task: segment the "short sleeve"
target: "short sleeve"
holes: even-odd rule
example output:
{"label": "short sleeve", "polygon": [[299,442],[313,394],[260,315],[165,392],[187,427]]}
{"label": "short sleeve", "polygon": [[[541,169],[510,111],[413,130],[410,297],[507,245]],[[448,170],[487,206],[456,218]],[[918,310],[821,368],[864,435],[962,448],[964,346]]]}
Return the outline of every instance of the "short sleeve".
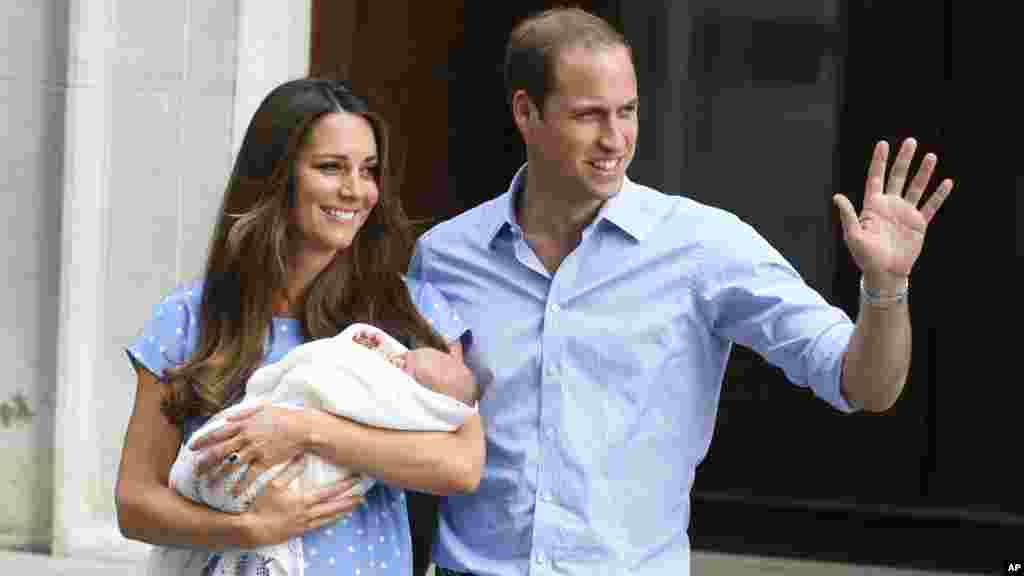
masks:
{"label": "short sleeve", "polygon": [[457,341],[468,335],[468,327],[441,292],[432,285],[424,281],[406,277],[405,279],[412,300],[418,311],[430,324],[432,328],[448,342]]}
{"label": "short sleeve", "polygon": [[126,350],[134,365],[140,365],[159,378],[163,376],[166,369],[184,363],[196,348],[198,333],[198,315],[201,288],[197,281],[189,284],[178,287],[153,308],[151,317],[146,321],[139,336]]}

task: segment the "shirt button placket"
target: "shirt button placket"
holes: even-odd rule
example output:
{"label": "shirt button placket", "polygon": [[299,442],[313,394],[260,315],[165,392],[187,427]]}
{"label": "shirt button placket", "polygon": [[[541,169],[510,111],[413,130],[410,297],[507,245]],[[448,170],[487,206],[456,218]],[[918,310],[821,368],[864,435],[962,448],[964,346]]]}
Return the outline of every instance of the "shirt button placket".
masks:
{"label": "shirt button placket", "polygon": [[[542,338],[543,347],[542,352],[543,370],[541,376],[541,390],[539,453],[540,465],[538,469],[537,490],[538,503],[551,504],[553,500],[550,477],[554,460],[552,459],[555,424],[560,408],[560,386],[558,379],[560,374],[558,357],[559,351],[559,327],[563,325],[561,316],[565,311],[556,301],[558,277],[556,273],[549,297]],[[534,568],[530,573],[537,574],[543,573],[549,559],[543,548],[550,544],[549,533],[551,527],[548,506],[538,506],[534,527],[535,533],[533,558]]]}

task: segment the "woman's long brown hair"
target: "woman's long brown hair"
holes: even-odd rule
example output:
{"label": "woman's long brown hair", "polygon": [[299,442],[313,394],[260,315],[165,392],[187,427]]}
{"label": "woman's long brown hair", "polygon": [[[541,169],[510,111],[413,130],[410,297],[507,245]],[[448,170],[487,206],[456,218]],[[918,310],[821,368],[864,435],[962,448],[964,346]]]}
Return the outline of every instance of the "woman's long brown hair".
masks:
{"label": "woman's long brown hair", "polygon": [[208,253],[198,322],[199,336],[197,348],[184,364],[166,371],[165,379],[171,386],[162,406],[164,414],[180,428],[188,418],[210,416],[241,396],[245,382],[262,361],[272,316],[272,297],[286,288],[289,238],[288,213],[294,201],[294,165],[313,125],[324,115],[342,111],[362,116],[370,123],[377,143],[379,200],[348,249],[342,250],[312,282],[305,292],[300,320],[307,340],[334,336],[352,321],[374,324],[411,346],[430,346],[447,352],[447,346],[417,311],[402,279],[413,245],[413,232],[397,195],[387,188],[389,172],[387,127],[383,120],[341,82],[307,78],[281,84],[266,96],[250,122],[225,192]]}

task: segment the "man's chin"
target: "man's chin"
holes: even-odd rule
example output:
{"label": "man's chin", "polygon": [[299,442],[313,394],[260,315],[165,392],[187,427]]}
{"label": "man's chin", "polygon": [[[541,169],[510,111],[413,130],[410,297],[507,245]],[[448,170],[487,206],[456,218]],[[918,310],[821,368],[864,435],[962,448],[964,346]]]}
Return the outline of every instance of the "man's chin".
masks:
{"label": "man's chin", "polygon": [[589,187],[593,195],[604,198],[609,198],[614,196],[621,190],[624,179],[621,175],[616,177],[608,179],[603,179],[599,181],[592,181]]}

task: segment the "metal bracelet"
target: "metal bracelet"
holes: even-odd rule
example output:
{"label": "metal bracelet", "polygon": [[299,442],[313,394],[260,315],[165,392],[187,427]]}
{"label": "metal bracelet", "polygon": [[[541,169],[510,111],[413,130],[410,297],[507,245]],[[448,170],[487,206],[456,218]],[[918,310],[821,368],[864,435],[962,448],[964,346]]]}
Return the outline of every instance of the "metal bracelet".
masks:
{"label": "metal bracelet", "polygon": [[891,293],[887,292],[873,292],[866,288],[863,275],[860,280],[860,293],[862,302],[872,307],[884,309],[905,302],[909,294],[909,278],[906,279],[906,284],[900,291]]}

